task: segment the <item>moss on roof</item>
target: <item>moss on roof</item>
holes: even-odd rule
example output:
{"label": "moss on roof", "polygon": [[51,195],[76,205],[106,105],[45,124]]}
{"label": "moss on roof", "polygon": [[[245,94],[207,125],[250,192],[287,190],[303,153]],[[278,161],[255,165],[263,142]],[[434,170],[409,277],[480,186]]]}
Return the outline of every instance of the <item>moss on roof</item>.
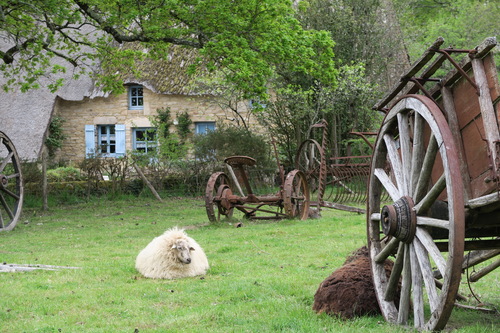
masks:
{"label": "moss on roof", "polygon": [[[198,50],[196,49],[170,45],[167,50],[168,53],[163,60],[155,60],[148,58],[136,63],[136,71],[141,74],[137,77],[129,71],[125,71],[121,70],[122,74],[120,77],[126,84],[134,83],[141,84],[157,93],[164,94],[197,95],[211,94],[205,90],[205,91],[195,84],[196,76],[188,73],[189,66],[195,64],[199,57]],[[136,44],[135,46],[127,46],[135,48],[140,47]]]}

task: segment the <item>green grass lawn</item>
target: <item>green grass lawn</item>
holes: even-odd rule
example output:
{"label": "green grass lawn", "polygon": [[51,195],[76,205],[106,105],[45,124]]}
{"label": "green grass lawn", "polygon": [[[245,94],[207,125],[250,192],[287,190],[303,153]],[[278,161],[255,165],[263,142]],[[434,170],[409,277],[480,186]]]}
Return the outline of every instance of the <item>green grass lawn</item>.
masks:
{"label": "green grass lawn", "polygon": [[[315,313],[312,308],[314,294],[320,283],[342,264],[348,254],[366,243],[364,215],[325,209],[322,218],[303,221],[293,220],[266,222],[243,221],[243,227],[236,228],[230,223],[208,224],[203,199],[170,199],[163,203],[145,199],[116,201],[97,201],[79,205],[52,207],[49,212],[26,210],[13,231],[0,233],[0,260],[7,263],[70,266],[79,269],[41,270],[26,272],[0,273],[0,332],[281,332],[405,332],[409,330],[387,324],[381,316],[359,318],[348,321]],[[211,267],[206,276],[173,280],[154,280],[141,277],[134,267],[136,255],[154,238],[175,225],[186,227],[188,232],[205,250]],[[499,332],[500,316],[455,309],[448,326],[456,332]],[[472,286],[483,302],[500,307],[499,284],[500,274],[498,270]],[[471,294],[465,288],[463,294]]]}

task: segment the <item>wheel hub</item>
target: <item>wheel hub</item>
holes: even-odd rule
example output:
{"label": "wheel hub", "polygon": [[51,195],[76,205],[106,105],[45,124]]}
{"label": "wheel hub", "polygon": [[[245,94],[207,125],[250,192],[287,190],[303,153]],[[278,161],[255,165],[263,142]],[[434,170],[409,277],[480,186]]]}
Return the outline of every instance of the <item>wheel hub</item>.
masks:
{"label": "wheel hub", "polygon": [[8,179],[5,175],[1,174],[0,175],[0,185],[2,188],[6,188],[8,184]]}
{"label": "wheel hub", "polygon": [[229,198],[232,194],[232,192],[230,188],[227,184],[224,184],[218,187],[217,198],[220,199],[219,203],[219,207],[223,209],[224,212],[230,209],[231,209],[232,205]]}
{"label": "wheel hub", "polygon": [[385,235],[392,236],[405,243],[410,243],[414,238],[416,230],[416,213],[413,208],[414,204],[412,197],[404,196],[398,200],[392,205],[387,205],[382,208],[381,214],[383,231]]}

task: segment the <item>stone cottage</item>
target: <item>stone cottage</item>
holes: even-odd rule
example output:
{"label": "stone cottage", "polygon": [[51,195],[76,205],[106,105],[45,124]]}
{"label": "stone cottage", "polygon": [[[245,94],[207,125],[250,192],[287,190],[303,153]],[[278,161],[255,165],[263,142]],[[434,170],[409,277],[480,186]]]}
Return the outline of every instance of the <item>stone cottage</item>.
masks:
{"label": "stone cottage", "polygon": [[[109,94],[98,88],[90,78],[84,77],[76,81],[67,78],[67,84],[55,93],[49,92],[43,85],[43,80],[50,82],[51,78],[42,78],[42,88],[24,93],[13,91],[4,94],[4,98],[0,98],[0,113],[4,120],[0,130],[10,136],[22,160],[34,160],[40,157],[48,126],[52,118],[58,116],[63,120],[62,127],[65,138],[54,159],[75,164],[90,156],[121,157],[134,150],[145,151],[155,147],[156,143],[150,133],[154,129],[151,123],[151,116],[155,115],[158,109],[169,108],[174,125],[176,124],[176,114],[187,113],[192,123],[191,131],[195,134],[213,130],[219,121],[234,122],[234,114],[228,109],[223,108],[213,93],[199,88],[193,83],[194,79],[186,73],[187,67],[194,57],[196,51],[172,47],[167,61],[160,63],[149,60],[143,61],[139,66],[140,78],[131,77],[125,70],[120,74],[125,86],[125,94]],[[243,111],[244,117],[248,117],[250,108],[246,102],[238,106],[239,111]],[[250,117],[250,122],[257,125]]]}

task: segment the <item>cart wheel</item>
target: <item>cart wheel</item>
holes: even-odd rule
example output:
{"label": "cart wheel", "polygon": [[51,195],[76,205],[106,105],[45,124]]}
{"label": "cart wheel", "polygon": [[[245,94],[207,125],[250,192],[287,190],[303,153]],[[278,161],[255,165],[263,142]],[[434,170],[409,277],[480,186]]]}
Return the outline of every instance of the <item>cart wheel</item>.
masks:
{"label": "cart wheel", "polygon": [[[222,215],[228,218],[232,217],[233,213],[234,207],[231,207],[229,202],[225,198],[232,193],[229,183],[229,179],[225,173],[221,172],[216,173],[212,174],[208,181],[206,189],[205,202],[206,209],[208,218],[212,222],[216,222],[220,221]],[[215,212],[217,209],[217,214]]]}
{"label": "cart wheel", "polygon": [[[367,230],[375,289],[382,312],[387,321],[403,325],[412,325],[419,329],[438,330],[444,328],[451,313],[460,282],[464,243],[464,217],[463,186],[456,149],[451,132],[438,106],[426,96],[409,95],[402,98],[386,115],[377,138],[371,165],[367,212]],[[396,259],[391,274],[387,277],[384,267],[384,260],[393,255]],[[380,203],[385,190],[390,196],[390,203]],[[439,291],[435,277],[443,278]],[[413,317],[409,314],[413,308]],[[401,290],[399,297],[396,290]]]}
{"label": "cart wheel", "polygon": [[308,139],[303,141],[297,152],[295,162],[295,167],[304,173],[307,182],[309,186],[310,194],[312,201],[309,205],[316,206],[316,209],[319,213],[321,202],[322,204],[326,181],[326,160],[323,173],[321,173],[321,162],[325,160],[324,154],[320,144],[315,139]]}
{"label": "cart wheel", "polygon": [[307,219],[309,212],[310,198],[309,187],[304,174],[299,170],[294,170],[287,174],[284,186],[284,204],[285,212],[289,218],[293,218],[297,217],[302,220]]}
{"label": "cart wheel", "polygon": [[15,226],[21,214],[23,199],[23,186],[20,162],[19,158],[14,146],[9,138],[4,133],[0,132],[0,231],[5,231],[12,230]]}

